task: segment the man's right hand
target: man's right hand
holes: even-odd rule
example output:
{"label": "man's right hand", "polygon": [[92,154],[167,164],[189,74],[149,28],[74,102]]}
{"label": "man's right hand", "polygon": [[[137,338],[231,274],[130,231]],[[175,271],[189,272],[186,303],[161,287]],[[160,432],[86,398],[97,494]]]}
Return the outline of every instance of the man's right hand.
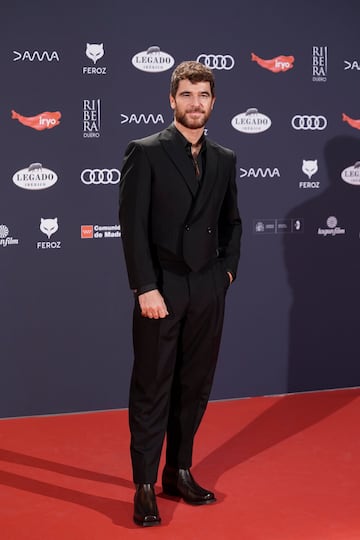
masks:
{"label": "man's right hand", "polygon": [[142,316],[155,319],[164,318],[169,314],[163,297],[160,293],[159,290],[155,289],[144,293],[139,295],[138,298]]}

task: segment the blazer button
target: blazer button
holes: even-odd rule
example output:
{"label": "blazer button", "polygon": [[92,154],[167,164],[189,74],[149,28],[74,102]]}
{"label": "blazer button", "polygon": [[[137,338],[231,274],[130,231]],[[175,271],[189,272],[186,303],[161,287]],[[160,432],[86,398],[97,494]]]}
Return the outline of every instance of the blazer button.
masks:
{"label": "blazer button", "polygon": [[210,234],[212,234],[212,228],[211,227],[207,227],[207,232]]}
{"label": "blazer button", "polygon": [[190,230],[190,226],[189,225],[185,225],[185,230],[188,231]]}

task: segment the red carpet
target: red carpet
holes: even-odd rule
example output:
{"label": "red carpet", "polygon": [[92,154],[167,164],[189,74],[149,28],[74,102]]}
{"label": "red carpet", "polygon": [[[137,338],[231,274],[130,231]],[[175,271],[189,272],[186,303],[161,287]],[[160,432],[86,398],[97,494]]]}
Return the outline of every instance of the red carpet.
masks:
{"label": "red carpet", "polygon": [[347,390],[210,403],[197,439],[193,471],[198,482],[216,491],[218,503],[204,507],[191,507],[180,501],[167,499],[161,496],[161,486],[157,487],[159,506],[163,522],[161,527],[142,529],[132,523],[133,490],[128,453],[127,411],[120,411],[8,420],[0,420],[0,540],[119,540],[144,537],[161,539],[218,540],[231,538],[245,540],[358,540],[360,536],[360,440],[358,432],[360,413],[360,389]]}

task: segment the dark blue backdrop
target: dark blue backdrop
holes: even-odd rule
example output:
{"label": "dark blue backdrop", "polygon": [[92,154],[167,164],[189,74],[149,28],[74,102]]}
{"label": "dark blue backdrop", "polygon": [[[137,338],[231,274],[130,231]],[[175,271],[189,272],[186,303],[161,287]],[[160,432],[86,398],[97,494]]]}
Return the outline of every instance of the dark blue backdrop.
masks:
{"label": "dark blue backdrop", "polygon": [[[131,341],[132,297],[128,287],[120,239],[116,234],[118,195],[117,171],[103,177],[95,169],[119,169],[127,142],[161,129],[172,121],[167,95],[171,70],[148,73],[133,66],[132,57],[154,45],[160,48],[157,59],[170,55],[176,62],[199,57],[214,66],[218,99],[208,129],[208,136],[237,151],[239,203],[244,223],[243,251],[238,277],[229,293],[222,347],[212,398],[217,399],[360,385],[360,350],[358,332],[360,254],[359,169],[350,170],[351,184],[341,178],[343,171],[360,160],[359,118],[360,58],[358,23],[360,11],[358,1],[224,1],[217,5],[142,1],[129,5],[111,0],[55,3],[23,0],[2,5],[0,63],[2,77],[0,98],[1,175],[0,190],[1,342],[0,417],[126,407],[132,358]],[[249,134],[233,129],[231,119],[253,107],[272,120],[266,131]],[[23,189],[14,183],[13,176],[25,185],[30,172],[17,173],[35,163],[43,165],[38,174],[58,175],[57,183],[45,189]],[[61,112],[60,125],[41,131],[23,124],[44,125],[45,112]],[[103,44],[104,55],[95,60],[86,55],[87,44]],[[85,100],[94,100],[93,125],[84,125]],[[249,113],[245,118],[255,130],[264,120]],[[28,119],[19,119],[11,117],[12,110]],[[252,53],[269,63],[252,61]],[[356,122],[343,122],[343,112]]]}

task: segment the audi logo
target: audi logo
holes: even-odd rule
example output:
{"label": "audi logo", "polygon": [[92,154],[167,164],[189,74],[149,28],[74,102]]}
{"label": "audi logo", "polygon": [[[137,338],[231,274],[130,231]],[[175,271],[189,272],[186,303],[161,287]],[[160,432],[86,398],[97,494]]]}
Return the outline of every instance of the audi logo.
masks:
{"label": "audi logo", "polygon": [[84,169],[81,174],[81,180],[84,184],[88,185],[93,184],[97,185],[100,184],[117,184],[120,180],[120,171],[114,168],[112,169]]}
{"label": "audi logo", "polygon": [[224,70],[230,70],[235,66],[235,61],[233,57],[229,55],[223,55],[205,54],[203,53],[198,56],[197,61],[203,63],[207,67],[211,69]]}
{"label": "audi logo", "polygon": [[320,116],[310,115],[295,115],[292,119],[291,123],[292,127],[296,130],[324,130],[327,126],[327,118],[321,115]]}

